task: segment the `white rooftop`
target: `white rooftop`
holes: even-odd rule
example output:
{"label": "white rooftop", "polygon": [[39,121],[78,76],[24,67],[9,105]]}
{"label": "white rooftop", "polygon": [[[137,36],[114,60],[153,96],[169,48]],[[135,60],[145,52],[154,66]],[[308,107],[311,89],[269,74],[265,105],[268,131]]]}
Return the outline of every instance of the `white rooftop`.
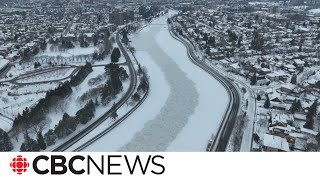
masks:
{"label": "white rooftop", "polygon": [[264,146],[273,148],[288,152],[289,150],[289,145],[286,139],[282,138],[281,137],[268,134],[264,134],[264,138],[263,143]]}

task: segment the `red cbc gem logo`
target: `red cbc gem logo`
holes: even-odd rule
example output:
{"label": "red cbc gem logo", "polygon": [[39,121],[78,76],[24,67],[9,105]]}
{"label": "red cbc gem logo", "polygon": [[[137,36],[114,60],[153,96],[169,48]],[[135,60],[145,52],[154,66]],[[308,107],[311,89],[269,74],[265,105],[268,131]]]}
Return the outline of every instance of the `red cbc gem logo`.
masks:
{"label": "red cbc gem logo", "polygon": [[18,173],[16,174],[20,175],[25,172],[26,172],[28,167],[29,167],[29,164],[26,158],[25,158],[20,155],[15,158],[14,157],[11,163],[10,164],[11,169],[12,167],[13,172]]}

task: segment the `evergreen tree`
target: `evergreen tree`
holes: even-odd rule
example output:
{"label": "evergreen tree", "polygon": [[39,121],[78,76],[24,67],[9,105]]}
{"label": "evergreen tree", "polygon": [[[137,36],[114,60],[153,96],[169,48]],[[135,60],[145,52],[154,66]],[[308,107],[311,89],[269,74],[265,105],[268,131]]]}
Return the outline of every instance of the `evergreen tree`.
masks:
{"label": "evergreen tree", "polygon": [[26,152],[27,151],[25,145],[25,143],[22,143],[20,148],[20,152]]}
{"label": "evergreen tree", "polygon": [[28,132],[25,132],[24,136],[25,140],[23,144],[21,145],[20,150],[25,150],[25,152],[39,152],[40,150],[40,148],[36,140],[33,139],[29,137]]}
{"label": "evergreen tree", "polygon": [[139,91],[146,92],[149,86],[147,77],[145,76],[147,75],[143,75],[140,79],[140,83],[137,89]]}
{"label": "evergreen tree", "polygon": [[96,98],[95,101],[95,106],[99,106],[98,98]]}
{"label": "evergreen tree", "polygon": [[258,93],[257,97],[257,101],[260,101],[261,99],[261,97]]}
{"label": "evergreen tree", "polygon": [[[76,117],[69,116],[66,112],[63,116],[62,120],[61,120],[56,128],[57,132],[56,133],[59,139],[60,138],[67,136],[76,130],[77,124],[78,126],[79,121],[76,120]],[[59,128],[60,126],[60,131],[58,131],[58,126]]]}
{"label": "evergreen tree", "polygon": [[105,71],[107,75],[111,76],[115,76],[119,75],[120,69],[119,65],[114,63],[109,63],[109,64],[105,66]]}
{"label": "evergreen tree", "polygon": [[302,52],[302,45],[300,43],[298,51],[301,52]]}
{"label": "evergreen tree", "polygon": [[290,82],[292,84],[297,84],[297,76],[298,75],[294,74],[293,75]]}
{"label": "evergreen tree", "polygon": [[237,36],[235,32],[234,32],[229,29],[227,31],[229,38],[229,42],[233,42],[237,40]]}
{"label": "evergreen tree", "polygon": [[243,39],[242,35],[241,35],[238,40],[237,44],[237,48],[240,48],[242,45],[242,39]]}
{"label": "evergreen tree", "polygon": [[141,98],[139,94],[137,92],[132,96],[132,100],[137,102],[140,101]]}
{"label": "evergreen tree", "polygon": [[7,133],[8,132],[6,132],[2,129],[0,127],[0,152],[7,152],[12,150],[13,148],[13,146],[9,137]]}
{"label": "evergreen tree", "polygon": [[71,86],[76,86],[80,84],[81,84],[86,77],[92,72],[93,72],[92,66],[91,63],[87,62],[85,66],[82,66],[78,73],[76,75],[72,76],[70,82]]}
{"label": "evergreen tree", "polygon": [[140,64],[138,64],[138,75],[140,76],[143,72],[143,71]]}
{"label": "evergreen tree", "polygon": [[112,90],[111,83],[108,81],[104,86],[102,90],[101,91],[101,101],[103,105],[106,105],[107,104],[113,99],[112,94]]}
{"label": "evergreen tree", "polygon": [[47,146],[50,146],[56,143],[57,136],[56,135],[54,132],[54,130],[50,129],[44,136],[45,141]]}
{"label": "evergreen tree", "polygon": [[270,100],[268,95],[266,93],[266,98],[267,98],[264,104],[264,108],[270,108]]}
{"label": "evergreen tree", "polygon": [[261,51],[263,50],[264,42],[265,44],[264,38],[258,33],[259,32],[255,30],[253,34],[254,38],[253,36],[253,39],[251,43],[251,48],[257,51]]}
{"label": "evergreen tree", "polygon": [[123,34],[123,39],[122,39],[125,44],[128,44],[129,40],[127,31],[124,30],[122,34]]}
{"label": "evergreen tree", "polygon": [[308,112],[306,122],[303,126],[304,128],[313,129],[314,123],[314,118],[315,117],[311,116]]}
{"label": "evergreen tree", "polygon": [[206,41],[207,43],[208,39],[208,34],[206,33],[204,33],[203,37],[203,41]]}
{"label": "evergreen tree", "polygon": [[85,107],[79,110],[76,114],[76,121],[82,124],[85,124],[94,117],[95,109],[95,105],[93,101],[91,99],[85,106]]}
{"label": "evergreen tree", "polygon": [[94,46],[97,46],[99,38],[97,34],[95,33],[92,37],[93,42]]}
{"label": "evergreen tree", "polygon": [[123,81],[128,79],[129,77],[129,75],[128,75],[126,70],[122,67],[120,67],[120,69],[119,78]]}
{"label": "evergreen tree", "polygon": [[207,44],[213,47],[217,46],[216,45],[215,38],[214,36],[210,36],[209,41],[208,39]]}
{"label": "evergreen tree", "polygon": [[310,107],[307,114],[307,120],[303,127],[310,129],[313,129],[314,121],[317,111],[318,100],[315,100],[313,104]]}
{"label": "evergreen tree", "polygon": [[121,54],[119,48],[114,48],[111,54],[111,60],[113,63],[117,63],[118,62],[120,57],[121,57]]}
{"label": "evergreen tree", "polygon": [[34,65],[35,70],[36,69],[42,65],[38,62],[35,62]]}
{"label": "evergreen tree", "polygon": [[296,41],[294,38],[290,41],[290,45],[293,46],[295,46],[297,42]]}
{"label": "evergreen tree", "polygon": [[302,108],[301,103],[301,101],[296,99],[295,99],[294,103],[293,101],[291,108],[290,106],[290,111],[293,113],[298,111]]}
{"label": "evergreen tree", "polygon": [[111,117],[115,120],[118,116],[116,106],[114,102],[112,109],[112,112]]}
{"label": "evergreen tree", "polygon": [[257,76],[255,72],[254,74],[251,78],[251,80],[250,84],[252,85],[256,85],[257,81]]}
{"label": "evergreen tree", "polygon": [[47,147],[45,143],[44,138],[42,134],[42,132],[39,132],[37,135],[37,142],[41,150],[45,150]]}
{"label": "evergreen tree", "polygon": [[252,24],[250,20],[247,25],[247,28],[250,29],[252,28]]}

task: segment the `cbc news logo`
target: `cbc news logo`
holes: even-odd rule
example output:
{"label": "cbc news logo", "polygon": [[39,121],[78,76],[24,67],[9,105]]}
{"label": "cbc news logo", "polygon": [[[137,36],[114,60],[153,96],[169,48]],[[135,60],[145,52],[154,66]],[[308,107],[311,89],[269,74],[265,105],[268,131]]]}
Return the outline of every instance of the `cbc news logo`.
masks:
{"label": "cbc news logo", "polygon": [[140,174],[145,175],[149,174],[154,175],[160,175],[165,173],[165,167],[163,163],[164,157],[160,155],[136,155],[132,156],[124,155],[113,155],[109,154],[107,155],[92,156],[90,155],[75,155],[70,157],[66,157],[63,155],[39,155],[34,158],[27,158],[30,160],[30,164],[26,158],[21,155],[14,157],[10,163],[10,166],[13,172],[18,175],[21,175],[27,172],[29,165],[31,166],[27,174],[31,173],[35,173],[39,175],[63,175],[69,173],[76,175],[92,174],[111,175],[131,175]]}
{"label": "cbc news logo", "polygon": [[20,175],[25,172],[26,172],[29,166],[29,164],[26,158],[25,158],[20,155],[16,156],[18,157],[13,158],[12,162],[10,164],[11,169],[12,167],[13,172],[18,173],[16,174]]}

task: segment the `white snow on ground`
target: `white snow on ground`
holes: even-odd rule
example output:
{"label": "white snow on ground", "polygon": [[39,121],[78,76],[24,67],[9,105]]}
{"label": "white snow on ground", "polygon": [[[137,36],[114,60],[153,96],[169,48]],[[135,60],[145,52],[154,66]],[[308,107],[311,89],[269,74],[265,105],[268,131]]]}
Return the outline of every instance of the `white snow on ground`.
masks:
{"label": "white snow on ground", "polygon": [[66,69],[58,69],[54,71],[41,74],[40,74],[33,76],[17,80],[18,83],[29,83],[45,81],[49,81],[62,79],[66,78],[71,75],[71,74],[74,70],[74,68],[68,68]]}
{"label": "white snow on ground", "polygon": [[[86,79],[77,87],[72,89],[74,90],[72,95],[66,100],[67,104],[64,109],[59,111],[58,113],[52,112],[49,115],[51,119],[50,128],[54,128],[55,124],[57,124],[62,118],[64,112],[67,112],[70,116],[74,116],[78,110],[84,106],[86,102],[80,103],[79,97],[90,89],[88,85],[88,81],[92,78],[94,78],[105,73],[103,65],[102,67],[93,67],[94,72],[90,73]],[[123,92],[117,95],[116,99],[105,106],[101,105],[97,107],[94,118],[89,121],[86,125],[78,125],[77,130],[64,139],[58,140],[55,145],[48,147],[47,151],[53,150],[54,148],[58,146],[62,143],[71,138],[77,133],[84,129],[95,121],[105,113],[111,108],[114,102],[118,102],[124,95],[128,91],[130,80],[125,80],[127,81],[123,81]],[[101,128],[101,130],[110,126],[113,121],[110,117],[107,121],[101,125],[94,131],[90,133],[66,151],[71,151],[73,150],[97,134],[101,132],[98,128]],[[123,108],[124,112],[120,111],[116,111],[119,117],[129,111],[129,108],[125,107],[127,108]],[[105,83],[107,80],[107,78],[102,81],[102,82],[91,87],[95,87]],[[129,73],[128,67],[124,66],[124,69]],[[96,151],[100,151],[99,147]],[[97,96],[101,96],[98,93]]]}
{"label": "white snow on ground", "polygon": [[4,59],[0,59],[0,70],[6,66],[9,62],[9,61]]}
{"label": "white snow on ground", "polygon": [[94,46],[90,46],[86,48],[83,48],[78,45],[75,46],[75,48],[69,49],[65,51],[58,51],[58,48],[52,48],[55,47],[51,45],[47,47],[47,49],[43,52],[38,54],[37,56],[58,56],[67,57],[81,55],[85,55],[94,53],[95,50],[98,50],[98,48]]}
{"label": "white snow on ground", "polygon": [[150,27],[148,26],[144,28],[139,32],[146,33],[144,32],[149,32],[150,31]]}
{"label": "white snow on ground", "polygon": [[9,118],[3,117],[1,114],[0,116],[0,128],[7,132],[11,129],[13,121],[12,123],[12,120],[8,119]]}
{"label": "white snow on ground", "polygon": [[137,51],[136,57],[141,64],[147,68],[150,79],[151,86],[149,95],[145,102],[124,122],[102,138],[83,151],[159,151],[165,150],[170,151],[205,151],[209,139],[218,129],[228,102],[227,93],[221,84],[202,70],[190,62],[187,56],[185,47],[170,36],[166,25],[167,15],[151,23],[150,30],[142,31],[134,36],[132,40],[133,44]]}
{"label": "white snow on ground", "polygon": [[[154,62],[151,58],[152,58],[147,52],[137,51],[135,55],[139,61],[142,65],[148,68],[150,79],[150,91],[148,96],[144,103],[123,122],[105,136],[100,139],[90,146],[83,150],[87,152],[96,151],[118,151],[120,147],[124,146],[128,142],[132,139],[136,132],[142,130],[146,121],[154,118],[165,104],[168,96],[169,96],[170,88],[164,77],[164,74],[158,66]],[[102,124],[93,132],[92,132],[82,139],[72,147],[69,149],[70,151],[74,149],[105,129],[110,125],[110,121],[106,121],[106,122]],[[117,112],[119,118],[125,114],[129,109],[124,104]],[[153,74],[157,76],[151,75]]]}
{"label": "white snow on ground", "polygon": [[308,12],[316,14],[319,14],[320,13],[320,9],[312,9],[308,11]]}
{"label": "white snow on ground", "polygon": [[[19,88],[19,87],[11,89],[4,89],[9,87],[0,87],[0,113],[1,113],[13,119],[18,113],[22,113],[23,110],[27,107],[29,107],[33,105],[41,98],[45,96],[45,92],[50,89],[54,88],[58,84],[48,84],[44,85],[30,86],[26,86]],[[9,97],[8,92],[12,93]]]}
{"label": "white snow on ground", "polygon": [[105,83],[107,79],[96,85],[91,87],[88,85],[88,81],[93,78],[96,78],[97,76],[105,74],[104,67],[93,67],[93,70],[79,86],[73,88],[73,91],[71,95],[62,103],[58,107],[56,111],[53,111],[46,116],[51,120],[50,127],[50,128],[54,128],[57,123],[61,120],[64,113],[68,113],[71,116],[75,116],[76,112],[80,109],[83,108],[86,103],[79,100],[80,96],[81,96],[91,88],[97,87],[99,85]]}

